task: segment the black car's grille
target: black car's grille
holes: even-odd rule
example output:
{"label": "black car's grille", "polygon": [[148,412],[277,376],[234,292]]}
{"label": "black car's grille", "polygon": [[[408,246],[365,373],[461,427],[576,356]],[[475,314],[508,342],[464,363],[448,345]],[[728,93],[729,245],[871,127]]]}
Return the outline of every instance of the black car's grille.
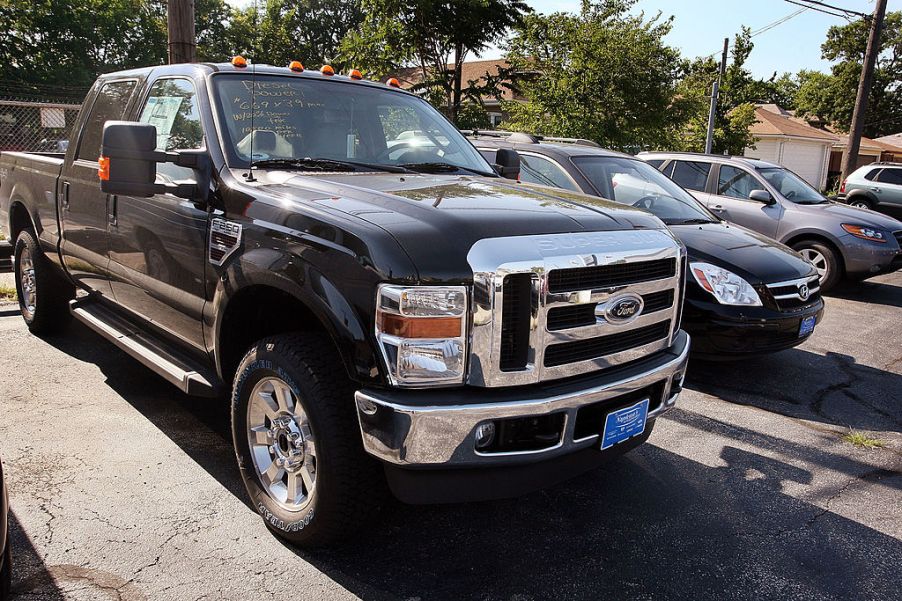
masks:
{"label": "black car's grille", "polygon": [[[819,278],[815,277],[807,281],[808,288],[811,292],[807,299],[802,299],[799,293],[800,289],[799,283],[793,283],[782,286],[771,286],[765,287],[771,296],[770,302],[780,311],[794,311],[808,307],[818,302],[821,297],[819,289]],[[778,298],[783,296],[788,298]]]}
{"label": "black car's grille", "polygon": [[[548,311],[547,320],[547,329],[553,331],[562,330],[596,324],[595,310],[596,303],[585,304],[553,308]],[[674,293],[673,289],[669,289],[647,294],[642,296],[644,304],[642,315],[664,310],[673,306]]]}
{"label": "black car's grille", "polygon": [[670,319],[655,324],[621,333],[581,340],[550,345],[545,352],[544,362],[545,368],[598,358],[652,343],[668,336],[670,328]]}
{"label": "black car's grille", "polygon": [[529,333],[531,314],[531,275],[527,273],[505,276],[503,284],[503,291],[500,358],[500,369],[505,370],[523,369],[527,365],[529,346]]}
{"label": "black car's grille", "polygon": [[549,292],[554,293],[605,288],[661,279],[674,276],[676,272],[676,259],[670,258],[652,261],[595,266],[576,268],[556,269],[549,272],[548,279]]}

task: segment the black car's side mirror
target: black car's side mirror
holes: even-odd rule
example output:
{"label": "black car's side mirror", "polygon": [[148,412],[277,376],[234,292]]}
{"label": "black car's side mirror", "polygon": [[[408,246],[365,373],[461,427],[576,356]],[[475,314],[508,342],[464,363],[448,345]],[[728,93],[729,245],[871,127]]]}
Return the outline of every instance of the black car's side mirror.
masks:
{"label": "black car's side mirror", "polygon": [[493,166],[500,176],[510,179],[518,179],[521,166],[521,160],[519,155],[516,151],[511,149],[502,148],[497,150],[495,162]]}
{"label": "black car's side mirror", "polygon": [[767,191],[763,189],[756,189],[749,192],[749,199],[755,201],[763,203],[767,205],[772,205],[776,202],[772,195]]}
{"label": "black car's side mirror", "polygon": [[[189,150],[170,152],[156,150],[157,136],[156,127],[150,124],[120,121],[109,121],[104,125],[98,171],[101,189],[104,193],[140,197],[150,197],[156,194],[170,193],[179,197],[205,202],[208,198],[212,172],[212,164],[206,150]],[[195,183],[168,184],[156,183],[156,163],[170,162],[183,167],[192,168],[195,172]]]}

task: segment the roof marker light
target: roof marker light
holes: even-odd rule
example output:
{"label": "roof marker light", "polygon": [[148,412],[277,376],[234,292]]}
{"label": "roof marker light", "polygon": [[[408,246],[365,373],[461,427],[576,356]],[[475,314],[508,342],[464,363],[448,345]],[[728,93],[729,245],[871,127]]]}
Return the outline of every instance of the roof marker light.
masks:
{"label": "roof marker light", "polygon": [[293,72],[299,73],[304,71],[304,66],[300,61],[294,60],[289,63],[288,68]]}
{"label": "roof marker light", "polygon": [[231,59],[231,63],[234,67],[239,68],[247,68],[247,61],[244,57],[240,55],[236,55]]}
{"label": "roof marker light", "polygon": [[333,76],[334,74],[334,69],[329,65],[323,65],[320,70],[323,75],[328,76]]}
{"label": "roof marker light", "polygon": [[396,88],[401,88],[400,83],[398,79],[393,77],[389,79],[388,79],[386,83],[388,86]]}
{"label": "roof marker light", "polygon": [[364,78],[363,77],[360,71],[356,69],[354,69],[350,71],[349,76],[351,79],[357,80],[361,80]]}

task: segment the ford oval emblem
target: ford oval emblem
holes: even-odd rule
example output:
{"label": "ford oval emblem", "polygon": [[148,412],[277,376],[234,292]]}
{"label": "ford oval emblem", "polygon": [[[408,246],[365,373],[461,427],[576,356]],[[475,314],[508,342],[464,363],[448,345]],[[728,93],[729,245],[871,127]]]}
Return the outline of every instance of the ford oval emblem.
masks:
{"label": "ford oval emblem", "polygon": [[596,307],[596,316],[601,317],[610,323],[619,325],[631,322],[640,315],[644,306],[642,297],[637,294],[629,293],[614,297]]}

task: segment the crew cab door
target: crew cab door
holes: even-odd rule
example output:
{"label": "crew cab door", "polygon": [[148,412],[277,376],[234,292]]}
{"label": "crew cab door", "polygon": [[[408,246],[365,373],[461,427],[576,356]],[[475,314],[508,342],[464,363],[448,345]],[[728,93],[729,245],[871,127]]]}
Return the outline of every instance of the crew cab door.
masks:
{"label": "crew cab door", "polygon": [[77,145],[67,156],[60,180],[58,192],[59,211],[62,230],[62,256],[67,269],[79,285],[96,293],[107,297],[111,296],[109,272],[109,235],[108,228],[111,197],[101,191],[97,170],[103,128],[105,121],[122,119],[129,107],[138,83],[135,79],[103,81],[95,96],[81,125],[81,135]]}
{"label": "crew cab door", "polygon": [[713,167],[719,170],[714,181],[713,193],[701,199],[714,214],[726,220],[748,228],[770,237],[775,237],[783,210],[782,205],[777,201],[769,205],[761,201],[751,200],[749,196],[752,190],[768,190],[766,184],[748,171],[737,166],[720,164]]}
{"label": "crew cab door", "polygon": [[[119,196],[113,210],[115,217],[111,224],[110,268],[115,299],[118,304],[173,336],[199,348],[203,349],[202,312],[205,296],[204,274],[208,217],[206,209],[190,200],[167,194],[160,194],[147,198]],[[195,83],[185,77],[164,77],[153,81],[136,112],[138,121],[155,125],[157,129],[157,149],[169,151],[205,148],[204,135]],[[166,183],[195,179],[193,169],[160,162],[157,166],[157,182]]]}

